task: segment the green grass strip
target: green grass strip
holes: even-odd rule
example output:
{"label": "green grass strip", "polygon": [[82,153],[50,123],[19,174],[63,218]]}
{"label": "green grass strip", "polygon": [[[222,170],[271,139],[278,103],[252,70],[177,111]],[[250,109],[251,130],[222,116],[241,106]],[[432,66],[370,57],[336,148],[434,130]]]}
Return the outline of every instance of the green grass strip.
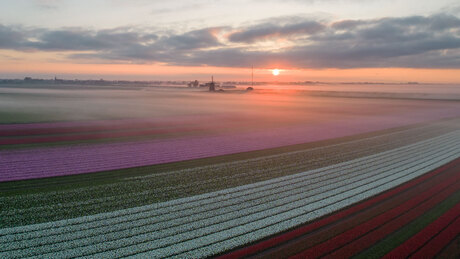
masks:
{"label": "green grass strip", "polygon": [[456,191],[455,193],[445,200],[424,214],[402,228],[398,230],[387,236],[379,242],[373,246],[365,250],[359,254],[353,258],[365,259],[376,258],[380,258],[394,249],[419,232],[449,210],[459,202],[460,202],[460,191]]}

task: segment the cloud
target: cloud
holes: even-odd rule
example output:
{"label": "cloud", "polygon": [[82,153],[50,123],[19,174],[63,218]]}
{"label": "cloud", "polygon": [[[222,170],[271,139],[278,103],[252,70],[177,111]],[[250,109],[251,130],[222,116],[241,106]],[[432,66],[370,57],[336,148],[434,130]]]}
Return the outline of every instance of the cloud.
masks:
{"label": "cloud", "polygon": [[[379,19],[355,20],[346,20],[327,22],[302,18],[283,19],[272,22],[263,21],[258,24],[235,28],[230,27],[206,28],[180,33],[169,33],[150,31],[138,28],[119,28],[97,31],[79,28],[65,28],[53,30],[0,25],[0,48],[24,51],[40,51],[73,52],[68,54],[69,62],[80,61],[97,62],[164,63],[174,65],[240,67],[256,66],[265,67],[277,64],[301,68],[347,68],[380,67],[455,68],[460,68],[460,19],[454,15],[437,14],[430,16],[388,17]],[[286,45],[279,45],[277,38],[291,43]],[[261,43],[270,45],[270,48],[261,48]]]}
{"label": "cloud", "polygon": [[60,0],[33,0],[35,1],[35,5],[43,9],[54,9],[58,8]]}
{"label": "cloud", "polygon": [[97,34],[102,41],[88,42],[87,47],[91,47],[95,51],[104,42],[115,42],[117,46],[103,46],[103,50],[93,54],[73,54],[70,58],[87,59],[101,59],[127,61],[139,63],[152,62],[174,62],[174,59],[180,56],[185,55],[191,51],[213,47],[222,46],[213,33],[220,28],[206,28],[208,29],[195,30],[181,34],[177,34],[160,36],[146,34],[140,35],[133,33],[123,35],[105,32]]}
{"label": "cloud", "polygon": [[25,36],[23,30],[22,32],[20,28],[12,27],[5,26],[0,24],[0,48],[7,49],[15,49],[17,45],[24,41]]}
{"label": "cloud", "polygon": [[39,39],[39,41],[25,42],[24,46],[41,50],[58,51],[65,51],[72,50],[70,51],[93,50],[101,50],[105,48],[108,48],[111,42],[105,40],[101,37],[88,31],[78,30],[58,30],[56,31],[50,31],[43,33]]}
{"label": "cloud", "polygon": [[188,32],[183,34],[167,36],[162,38],[157,42],[155,43],[156,47],[163,49],[170,49],[179,50],[194,49],[214,47],[221,45],[221,44],[213,33],[214,30],[218,30],[218,28],[205,28],[207,29],[196,30]]}
{"label": "cloud", "polygon": [[[443,64],[442,60],[447,60],[445,56],[435,54],[437,50],[440,54],[443,50],[455,50],[460,48],[460,19],[453,16],[443,15],[435,15],[430,17],[416,16],[401,18],[388,18],[364,21],[350,21],[333,24],[328,32],[317,36],[313,36],[312,40],[314,44],[297,48],[291,51],[308,58],[314,66],[325,67],[335,65],[341,67],[377,67],[381,66],[426,67],[460,67],[460,62],[456,64],[450,61]],[[438,60],[434,64],[424,63],[424,55],[429,56],[431,61],[437,55]]]}
{"label": "cloud", "polygon": [[235,42],[242,42],[251,43],[257,41],[268,39],[275,38],[289,37],[295,35],[310,35],[315,34],[325,29],[325,26],[317,21],[306,20],[301,22],[284,24],[284,25],[269,23],[258,24],[234,33],[229,36],[229,40]]}
{"label": "cloud", "polygon": [[[185,59],[179,61],[190,64],[201,64],[221,66],[237,66],[246,67],[256,63],[263,67],[269,64],[288,64],[295,67],[306,68],[351,68],[374,67],[408,67],[431,68],[460,68],[460,19],[454,16],[438,14],[431,16],[415,16],[400,18],[390,18],[363,20],[350,20],[333,22],[328,26],[313,34],[300,32],[295,35],[308,37],[307,41],[294,42],[294,46],[274,52],[260,51],[248,51],[243,48],[233,48],[211,51],[203,51],[197,52]],[[288,29],[285,31],[279,30],[279,35],[289,35],[293,31]],[[254,31],[254,26],[246,28],[250,32]],[[251,40],[261,38],[252,36]],[[286,27],[279,26],[277,29]]]}

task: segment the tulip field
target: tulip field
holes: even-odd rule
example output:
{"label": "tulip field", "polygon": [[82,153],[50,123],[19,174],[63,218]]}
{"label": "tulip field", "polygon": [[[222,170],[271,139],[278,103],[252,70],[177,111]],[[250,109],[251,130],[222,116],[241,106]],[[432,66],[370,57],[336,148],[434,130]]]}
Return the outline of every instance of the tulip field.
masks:
{"label": "tulip field", "polygon": [[[253,257],[336,258],[458,257],[460,225],[460,107],[456,101],[398,100],[374,100],[373,111],[361,109],[369,104],[367,99],[342,99],[334,96],[330,103],[341,102],[342,107],[332,109],[325,104],[309,103],[310,111],[299,114],[300,105],[292,106],[292,99],[276,99],[276,104],[270,104],[275,119],[260,117],[260,113],[179,113],[169,116],[136,117],[87,120],[28,121],[0,123],[0,258],[72,258],[76,257],[125,258],[192,258],[215,257],[230,258]],[[356,112],[353,116],[339,115],[350,111]],[[246,98],[267,98],[262,95]],[[285,110],[278,116],[275,110]],[[314,118],[306,116],[317,112]]]}

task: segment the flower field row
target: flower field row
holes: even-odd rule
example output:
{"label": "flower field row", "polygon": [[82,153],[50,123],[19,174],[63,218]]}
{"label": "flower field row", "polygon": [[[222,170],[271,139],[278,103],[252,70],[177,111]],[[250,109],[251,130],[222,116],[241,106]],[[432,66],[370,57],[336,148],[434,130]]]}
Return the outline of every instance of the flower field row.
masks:
{"label": "flower field row", "polygon": [[[395,187],[420,176],[459,157],[460,131],[455,131],[434,138],[375,154],[317,169],[223,190],[160,203],[60,221],[6,228],[0,230],[1,255],[8,257],[21,257],[38,255],[59,257],[88,256],[118,257],[133,255],[148,257],[199,257],[213,255],[295,227]],[[449,192],[451,187],[446,186],[445,193]],[[456,186],[451,180],[448,185],[452,184]]]}
{"label": "flower field row", "polygon": [[[215,134],[215,132],[221,132],[230,130],[247,129],[254,128],[254,124],[249,121],[243,116],[238,117],[231,115],[197,115],[193,116],[181,116],[169,118],[143,119],[107,120],[43,123],[21,124],[0,124],[0,148],[6,150],[60,146],[78,145],[85,144],[98,144],[110,142],[123,142],[132,141],[136,142],[155,139],[164,139],[198,135]],[[226,123],[215,123],[216,119]]]}
{"label": "flower field row", "polygon": [[379,215],[371,220],[361,224],[354,228],[340,234],[317,246],[311,248],[299,254],[297,258],[306,258],[304,257],[311,254],[315,257],[322,256],[329,253],[333,257],[349,257],[369,247],[378,241],[419,217],[437,204],[443,201],[460,189],[460,175],[457,174],[456,177],[449,178],[448,180],[424,192],[410,200],[398,206]]}
{"label": "flower field row", "polygon": [[[11,125],[0,125],[0,145],[14,145],[33,144],[63,142],[68,143],[78,143],[83,141],[100,140],[132,139],[144,137],[145,138],[162,137],[169,135],[189,135],[195,132],[205,132],[210,128],[221,131],[228,127],[234,127],[243,121],[247,124],[242,118],[237,118],[233,116],[199,116],[183,116],[178,118],[170,119],[163,118],[155,120],[140,119],[136,120],[117,120],[77,122],[40,123],[19,125],[15,124]],[[229,120],[232,122],[225,125],[213,125],[215,120]],[[11,128],[6,126],[16,126]]]}
{"label": "flower field row", "polygon": [[[397,256],[406,257],[413,255],[417,257],[416,252],[420,255],[430,256],[431,257],[437,255],[432,252],[439,252],[439,250],[445,247],[446,243],[453,239],[453,237],[448,237],[444,238],[443,236],[448,234],[449,229],[456,230],[451,232],[458,235],[457,231],[460,229],[459,220],[460,203],[458,203],[447,212],[441,216],[408,240],[393,250],[384,257],[387,258],[393,258]],[[425,246],[434,236],[438,239],[442,239],[443,244],[438,245],[436,249],[431,249],[427,246],[424,250],[418,251],[416,251]],[[431,247],[434,243],[430,244]]]}
{"label": "flower field row", "polygon": [[191,127],[186,128],[173,128],[151,129],[140,130],[120,131],[113,131],[113,130],[94,133],[66,135],[48,136],[42,136],[32,137],[28,136],[24,138],[12,138],[0,139],[0,145],[8,145],[27,144],[44,143],[66,141],[92,140],[103,139],[121,138],[132,137],[136,137],[154,135],[179,133],[192,132],[202,130],[202,127]]}
{"label": "flower field row", "polygon": [[[269,194],[274,194],[281,195],[277,198],[290,197],[299,193],[285,193],[286,188],[293,188],[294,191],[299,191],[300,187],[305,188],[305,181],[309,181],[309,184],[314,184],[322,186],[325,180],[332,181],[339,175],[339,172],[325,175],[328,171],[324,170],[330,167],[308,172],[310,173],[306,175],[301,175],[287,176],[283,178],[272,180],[270,181],[270,185],[259,183],[257,188],[250,189],[251,192],[246,192],[239,194],[242,190],[238,188],[233,191],[237,194],[224,202],[219,204],[211,203],[208,210],[210,211],[216,208],[215,206],[222,206],[228,203],[233,204],[237,204],[249,198],[244,196],[248,194],[255,195],[255,197],[263,198]],[[396,159],[401,152],[394,152],[398,150],[392,150],[392,152],[385,154],[381,154],[376,158],[381,159],[383,158],[388,159]],[[353,163],[349,163],[342,169],[347,169],[351,167],[356,170],[362,168],[358,165],[362,160],[358,160]],[[183,211],[193,205],[192,204],[184,204],[177,213],[185,213],[185,217],[194,216]],[[409,152],[421,147],[425,147],[432,144],[428,143],[424,146],[418,145],[409,149],[404,149],[404,152]],[[366,161],[377,163],[375,156],[369,156]],[[113,223],[120,223],[118,222],[111,222],[104,218],[107,222],[103,225],[109,225]],[[163,214],[148,214],[147,217],[162,215]],[[445,144],[445,141],[441,141],[438,138],[439,144]],[[200,209],[204,209],[204,204],[200,204]],[[337,164],[330,168],[337,169]],[[313,185],[314,189],[318,189],[318,186]],[[178,214],[174,214],[174,217],[177,218]],[[56,229],[53,229],[53,234],[55,234]],[[359,175],[359,179],[363,177],[363,175]],[[207,194],[204,198],[210,198]],[[235,210],[240,210],[238,206]],[[161,219],[164,219],[164,214]],[[370,169],[368,165],[367,169]],[[255,198],[252,195],[251,198]]]}
{"label": "flower field row", "polygon": [[[330,142],[326,145],[303,145],[283,149],[274,153],[259,151],[254,154],[231,155],[223,160],[218,157],[199,161],[193,160],[186,163],[170,164],[129,169],[85,175],[76,175],[71,177],[51,178],[14,182],[5,182],[0,184],[0,188],[6,196],[0,197],[0,206],[5,209],[0,212],[0,217],[4,219],[0,224],[4,227],[38,223],[122,209],[128,205],[133,207],[199,194],[298,173],[343,162],[408,145],[450,132],[449,123],[440,123],[389,131],[387,132],[350,138],[340,142]],[[61,188],[69,184],[72,188]],[[282,194],[282,188],[278,192]]]}
{"label": "flower field row", "polygon": [[[167,139],[148,140],[140,142],[105,143],[94,145],[74,145],[59,147],[38,148],[22,150],[0,150],[0,171],[5,173],[0,175],[0,182],[87,173],[128,168],[181,161],[259,150],[346,136],[403,125],[408,122],[397,121],[392,118],[376,120],[368,117],[364,127],[361,121],[347,120],[346,124],[337,123],[316,125],[302,125],[278,128],[274,130],[260,129],[244,133],[229,133],[207,136],[189,136]],[[127,134],[125,131],[119,134]]]}
{"label": "flower field row", "polygon": [[[217,115],[189,115],[185,116],[164,117],[153,119],[135,119],[113,120],[72,121],[64,122],[42,123],[10,124],[0,124],[0,136],[21,136],[40,135],[61,134],[72,133],[91,132],[111,130],[118,130],[161,127],[173,127],[177,126],[179,120],[181,125],[187,125],[199,123],[205,123],[209,121],[215,120]],[[225,116],[219,115],[220,119],[231,120],[238,120],[240,117],[229,115]]]}

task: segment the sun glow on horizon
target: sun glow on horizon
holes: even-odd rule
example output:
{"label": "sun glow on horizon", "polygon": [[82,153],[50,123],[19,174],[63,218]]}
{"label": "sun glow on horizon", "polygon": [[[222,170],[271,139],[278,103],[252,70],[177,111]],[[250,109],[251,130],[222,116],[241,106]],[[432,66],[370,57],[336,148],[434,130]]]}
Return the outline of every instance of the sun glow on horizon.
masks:
{"label": "sun glow on horizon", "polygon": [[280,74],[280,70],[278,69],[274,69],[273,68],[272,73],[274,76],[278,76]]}

